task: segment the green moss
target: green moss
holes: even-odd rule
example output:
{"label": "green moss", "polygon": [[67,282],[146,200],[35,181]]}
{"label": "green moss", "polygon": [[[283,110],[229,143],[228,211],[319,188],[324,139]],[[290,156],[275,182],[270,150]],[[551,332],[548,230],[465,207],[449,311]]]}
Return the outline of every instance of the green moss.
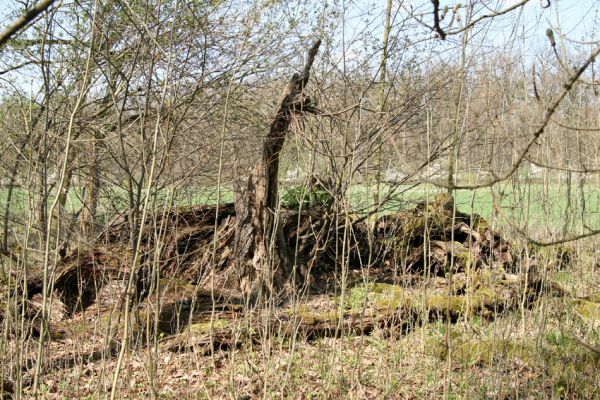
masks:
{"label": "green moss", "polygon": [[338,311],[327,311],[329,312],[313,313],[312,316],[314,322],[334,322],[338,320],[340,315]]}
{"label": "green moss", "polygon": [[401,298],[391,298],[387,299],[380,299],[374,303],[374,307],[378,310],[382,311],[389,314],[401,308],[405,304]]}
{"label": "green moss", "polygon": [[600,356],[596,353],[581,345],[580,341],[570,337],[561,331],[549,332],[546,336],[546,344],[540,351],[540,363],[552,383],[553,391],[559,398],[597,398],[600,394],[600,388],[597,383],[597,378],[600,374]]}
{"label": "green moss", "polygon": [[369,290],[372,292],[382,294],[392,294],[394,295],[399,294],[402,292],[402,288],[400,286],[391,284],[376,282],[369,284]]}
{"label": "green moss", "polygon": [[452,295],[438,294],[409,299],[408,303],[413,307],[416,312],[422,311],[426,311],[433,315],[442,316],[448,315],[453,319],[466,316],[480,315],[487,318],[493,314],[495,304],[498,300],[496,293],[490,289],[480,289],[469,295]]}
{"label": "green moss", "polygon": [[[315,324],[321,322],[334,322],[338,320],[340,316],[339,314],[339,310],[326,311],[324,312],[315,311],[309,306],[305,304],[299,304],[294,310],[290,310],[287,312],[290,317],[299,317],[301,323],[310,325]],[[346,312],[345,315],[352,314],[353,310],[351,310],[350,313]]]}
{"label": "green moss", "polygon": [[467,302],[464,296],[430,295],[432,296],[425,296],[421,299],[416,299],[416,302],[413,302],[413,306],[420,306],[425,309],[435,313],[444,313],[448,310],[453,315],[457,315],[465,311],[467,306]]}
{"label": "green moss", "polygon": [[388,313],[392,313],[403,307],[405,308],[409,305],[408,297],[400,287],[396,285],[382,284],[378,284],[379,296],[375,296],[373,299],[373,303],[376,309]]}
{"label": "green moss", "polygon": [[559,287],[563,291],[568,293],[573,291],[574,286],[576,281],[572,274],[566,271],[559,271],[552,274],[549,279],[551,283]]}
{"label": "green moss", "polygon": [[320,322],[336,322],[340,316],[338,311],[318,312],[314,312],[310,310],[308,311],[300,311],[297,315],[301,318],[301,322],[305,324],[312,325],[316,324]]}
{"label": "green moss", "polygon": [[495,268],[493,269],[486,268],[472,271],[470,275],[472,280],[472,286],[476,291],[479,290],[487,290],[491,291],[495,293],[498,290],[507,286],[511,286],[520,283],[515,280],[506,279],[506,272],[501,268]]}
{"label": "green moss", "polygon": [[359,310],[367,307],[371,307],[377,310],[391,313],[401,309],[421,315],[425,313],[432,317],[444,317],[448,315],[454,319],[463,316],[481,315],[486,318],[492,316],[500,302],[504,302],[495,287],[479,287],[472,292],[462,295],[449,295],[443,292],[437,291],[430,293],[412,293],[404,291],[400,286],[382,283],[371,283],[366,285],[359,285],[350,290],[345,301],[346,307],[352,310]]}
{"label": "green moss", "polygon": [[505,339],[490,340],[470,340],[466,342],[457,344],[451,348],[450,354],[453,359],[464,365],[493,365],[500,360],[520,360],[526,363],[530,363],[534,358],[536,353],[534,344],[528,341]]}
{"label": "green moss", "polygon": [[552,274],[551,278],[550,278],[552,282],[557,283],[570,283],[574,281],[574,278],[571,273],[570,273],[566,271],[560,271],[553,274]]}
{"label": "green moss", "polygon": [[[485,270],[474,272],[473,279],[458,273],[454,275],[451,288],[434,289],[428,292],[418,291],[408,291],[397,285],[382,283],[371,283],[355,286],[349,290],[344,300],[345,307],[350,310],[361,310],[368,308],[391,313],[396,312],[401,309],[409,313],[429,319],[444,318],[448,316],[454,320],[461,317],[481,316],[487,319],[495,317],[498,311],[509,309],[514,305],[515,296],[510,293],[518,293],[518,288],[521,284],[520,279],[507,279],[501,271],[491,271]],[[467,282],[472,279],[472,283]]]}
{"label": "green moss", "polygon": [[213,330],[219,330],[224,329],[228,327],[231,322],[225,319],[213,319],[215,320],[196,323],[189,326],[189,332],[202,334],[205,333],[209,333]]}
{"label": "green moss", "polygon": [[488,223],[486,219],[477,214],[474,214],[472,218],[472,225],[473,229],[477,231],[482,233],[490,229],[489,223]]}
{"label": "green moss", "polygon": [[[490,366],[505,368],[513,368],[515,362],[527,365],[527,369],[541,376],[552,385],[554,394],[561,398],[597,398],[600,393],[600,388],[597,384],[597,378],[600,374],[600,356],[595,352],[582,345],[578,339],[562,331],[550,331],[545,334],[545,341],[538,342],[534,339],[526,338],[495,338],[485,337],[481,339],[474,339],[471,333],[460,327],[453,326],[450,335],[449,347],[447,345],[445,329],[439,329],[431,332],[425,346],[427,352],[441,360],[451,360],[454,365],[468,368],[476,365],[485,367]],[[598,346],[592,341],[592,346]]]}
{"label": "green moss", "polygon": [[449,344],[447,340],[447,333],[444,324],[440,329],[436,329],[430,333],[425,345],[426,352],[443,361],[450,357],[453,363],[458,366],[464,367],[496,365],[500,361],[511,361],[519,360],[528,364],[536,359],[536,347],[534,342],[528,339],[494,338],[473,338],[471,332],[454,325],[449,333]]}
{"label": "green moss", "polygon": [[584,321],[592,326],[597,326],[600,322],[600,303],[584,300],[578,300],[575,306],[575,310],[578,316]]}
{"label": "green moss", "polygon": [[490,288],[483,287],[478,289],[474,292],[474,296],[479,299],[483,299],[493,301],[497,299],[498,297],[496,291]]}
{"label": "green moss", "polygon": [[595,293],[588,296],[587,300],[594,303],[600,303],[600,292],[596,293]]}
{"label": "green moss", "polygon": [[[403,291],[400,286],[386,283],[376,283],[371,283],[358,285],[350,289],[345,301],[345,306],[351,310],[356,310],[375,305],[378,309],[390,308],[396,308],[400,305],[400,301],[403,296]],[[392,307],[392,303],[397,304]]]}

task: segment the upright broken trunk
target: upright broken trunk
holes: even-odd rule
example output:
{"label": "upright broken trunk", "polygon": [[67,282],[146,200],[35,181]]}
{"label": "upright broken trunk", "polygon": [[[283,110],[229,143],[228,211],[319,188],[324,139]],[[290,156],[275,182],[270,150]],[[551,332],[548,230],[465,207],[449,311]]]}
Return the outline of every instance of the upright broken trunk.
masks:
{"label": "upright broken trunk", "polygon": [[237,224],[235,236],[235,256],[240,282],[240,288],[247,294],[257,294],[264,290],[271,294],[288,280],[292,271],[290,252],[284,238],[276,211],[278,203],[278,176],[280,156],[290,124],[294,118],[308,112],[314,111],[310,104],[310,98],[304,94],[304,89],[308,82],[311,69],[321,43],[318,39],[309,50],[302,74],[294,73],[284,94],[263,144],[262,157],[249,176],[246,187],[239,193],[235,201]]}

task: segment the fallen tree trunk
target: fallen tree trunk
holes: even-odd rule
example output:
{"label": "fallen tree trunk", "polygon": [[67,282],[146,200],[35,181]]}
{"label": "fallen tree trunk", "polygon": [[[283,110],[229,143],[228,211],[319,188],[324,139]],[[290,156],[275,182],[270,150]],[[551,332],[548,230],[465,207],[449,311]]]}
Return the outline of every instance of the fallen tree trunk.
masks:
{"label": "fallen tree trunk", "polygon": [[405,290],[397,285],[374,283],[365,288],[359,288],[364,294],[364,303],[344,308],[336,307],[327,311],[314,310],[307,305],[301,305],[294,309],[281,310],[278,314],[265,319],[260,310],[249,317],[240,318],[236,315],[218,314],[213,320],[207,319],[188,326],[183,332],[161,340],[162,347],[171,351],[186,351],[190,349],[202,353],[259,343],[265,338],[274,337],[285,339],[297,337],[306,340],[313,340],[318,338],[368,334],[377,329],[391,335],[403,334],[425,322],[448,319],[455,321],[461,318],[477,316],[491,320],[504,313],[520,306],[523,299],[527,299],[525,306],[531,304],[542,292],[542,276],[535,275],[528,278],[495,270],[478,276],[479,284],[467,293],[457,294],[463,290],[453,284],[449,287],[425,290]]}

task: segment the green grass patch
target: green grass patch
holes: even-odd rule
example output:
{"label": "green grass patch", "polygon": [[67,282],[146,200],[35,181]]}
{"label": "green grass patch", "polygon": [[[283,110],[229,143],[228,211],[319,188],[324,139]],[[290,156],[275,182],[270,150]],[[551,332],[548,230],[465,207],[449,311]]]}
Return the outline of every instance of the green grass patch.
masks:
{"label": "green grass patch", "polygon": [[[546,185],[532,183],[527,186],[517,189],[507,184],[500,184],[493,187],[475,190],[459,190],[455,192],[456,209],[467,214],[476,213],[500,226],[511,224],[521,226],[557,228],[566,227],[570,229],[576,229],[584,224],[591,228],[600,228],[600,188],[590,185],[584,186],[582,191],[575,188],[569,193],[565,185],[558,184]],[[172,203],[181,206],[201,204],[215,205],[218,200],[222,203],[232,202],[234,198],[233,191],[226,187],[220,188],[208,186],[200,187],[179,188],[173,191],[163,190],[152,194],[152,207],[158,208]],[[430,185],[405,185],[396,188],[392,197],[380,210],[381,215],[411,208],[418,202],[431,200],[442,190]],[[110,216],[127,209],[129,202],[129,197],[125,189],[114,187],[108,188],[104,187],[101,191],[98,210],[99,214]],[[373,204],[374,186],[364,185],[354,185],[348,190],[346,202],[361,216]],[[14,188],[11,209],[12,216],[16,218],[23,217],[38,203],[39,195],[22,188]],[[306,203],[305,197],[315,194],[302,192],[298,187],[290,187],[282,186],[280,193],[283,205],[295,205],[301,202]],[[66,212],[75,212],[81,208],[85,194],[84,188],[72,187],[69,193],[66,205]],[[4,210],[7,201],[8,191],[5,187],[0,192],[0,204]],[[388,185],[380,185],[380,198],[385,198],[391,189]],[[319,193],[318,202],[326,193]],[[53,192],[47,202],[53,201]]]}

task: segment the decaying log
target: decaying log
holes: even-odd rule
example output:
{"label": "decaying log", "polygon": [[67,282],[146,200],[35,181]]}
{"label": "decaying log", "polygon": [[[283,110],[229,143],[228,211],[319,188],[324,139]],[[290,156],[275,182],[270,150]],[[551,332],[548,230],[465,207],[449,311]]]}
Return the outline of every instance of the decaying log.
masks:
{"label": "decaying log", "polygon": [[[362,334],[381,329],[387,334],[398,334],[428,320],[449,318],[455,320],[470,314],[490,318],[535,300],[547,287],[536,261],[513,251],[509,243],[491,229],[484,219],[453,210],[452,199],[444,194],[409,210],[379,218],[373,231],[359,219],[337,227],[327,207],[309,206],[302,210],[283,209],[278,224],[287,247],[295,249],[296,264],[318,264],[312,285],[320,290],[328,287],[333,271],[349,267],[359,274],[367,267],[378,282],[389,282],[400,273],[403,285],[377,292],[374,288],[365,298],[372,302],[364,306],[322,311],[308,308],[295,310],[280,308],[273,315],[265,316],[259,303],[247,303],[240,289],[235,271],[235,232],[238,217],[234,204],[220,204],[218,217],[215,206],[198,206],[160,210],[148,218],[149,223],[164,230],[146,229],[142,241],[140,269],[150,276],[153,267],[157,267],[161,282],[153,281],[152,295],[134,305],[137,320],[131,324],[140,344],[158,332],[163,347],[176,351],[191,348],[206,352],[260,342],[266,337],[288,338],[297,335],[305,339],[346,334]],[[53,296],[65,305],[64,321],[50,324],[50,337],[69,336],[68,327],[90,323],[80,319],[84,316],[112,314],[128,276],[132,253],[129,247],[129,223],[117,220],[107,231],[110,243],[90,249],[82,249],[67,256],[49,275],[56,277]],[[109,324],[106,335],[121,335],[116,318],[99,318]],[[336,257],[342,248],[348,250],[350,261]],[[34,294],[40,280],[34,280],[28,286]],[[23,305],[36,315],[33,301]],[[136,283],[143,288],[144,280],[141,274]],[[80,312],[93,305],[95,311]],[[343,229],[351,229],[351,235],[344,235]],[[380,298],[388,290],[392,297]],[[343,243],[343,236],[353,238]]]}
{"label": "decaying log", "polygon": [[162,347],[171,351],[186,351],[192,348],[202,353],[208,353],[215,350],[223,350],[247,344],[255,344],[268,337],[277,337],[281,339],[299,337],[305,340],[313,340],[318,338],[368,334],[377,329],[383,330],[384,334],[393,335],[404,333],[426,322],[449,319],[455,321],[462,317],[478,315],[483,318],[492,319],[501,314],[519,307],[524,297],[530,305],[541,292],[541,276],[530,278],[496,271],[490,273],[495,276],[483,286],[474,288],[468,293],[458,294],[451,288],[440,288],[430,291],[402,290],[398,285],[372,284],[379,288],[369,292],[367,297],[381,297],[377,300],[358,307],[344,310],[336,309],[325,312],[312,310],[308,307],[280,311],[277,315],[267,319],[258,312],[249,317],[228,319],[226,315],[218,315],[214,320],[206,319],[190,326],[180,334],[168,337],[161,341]]}
{"label": "decaying log", "polygon": [[288,278],[291,272],[291,255],[283,234],[277,213],[278,192],[278,177],[280,157],[289,127],[294,118],[312,110],[310,103],[311,98],[303,93],[310,76],[310,72],[321,43],[318,39],[309,50],[303,70],[301,74],[295,73],[291,78],[263,144],[262,158],[250,175],[246,187],[235,199],[235,209],[237,217],[237,224],[235,232],[234,253],[240,280],[240,288],[248,294],[265,289],[271,294],[275,287],[280,287]]}

